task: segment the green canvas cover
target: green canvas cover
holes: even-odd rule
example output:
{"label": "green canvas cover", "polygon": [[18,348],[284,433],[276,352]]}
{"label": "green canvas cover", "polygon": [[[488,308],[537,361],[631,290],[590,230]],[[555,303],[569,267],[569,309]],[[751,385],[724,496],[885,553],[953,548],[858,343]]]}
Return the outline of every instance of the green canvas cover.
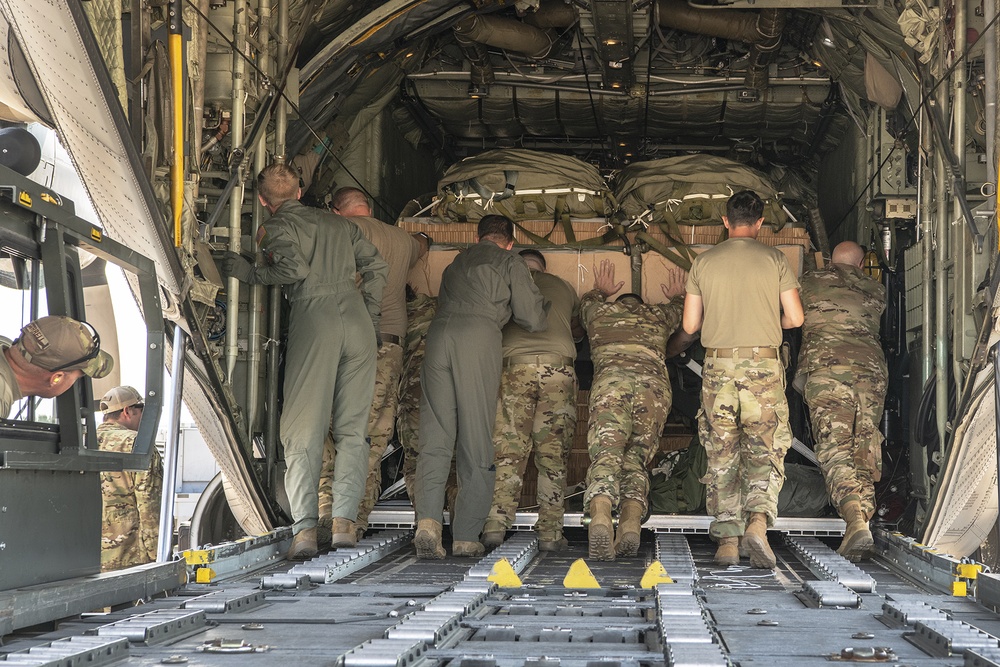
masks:
{"label": "green canvas cover", "polygon": [[765,202],[765,223],[780,229],[788,219],[781,205],[781,197],[766,176],[750,167],[726,158],[711,155],[697,154],[634,163],[622,169],[616,180],[615,197],[619,203],[619,213],[629,222],[640,222],[665,226],[668,234],[679,225],[721,225],[727,199],[736,192],[748,189],[757,193]]}
{"label": "green canvas cover", "polygon": [[520,149],[497,149],[467,158],[451,166],[438,184],[439,200],[433,211],[437,216],[456,222],[475,222],[485,215],[493,213],[504,215],[515,221],[538,220],[568,221],[572,218],[602,218],[614,211],[614,205],[608,186],[596,167],[571,156]]}

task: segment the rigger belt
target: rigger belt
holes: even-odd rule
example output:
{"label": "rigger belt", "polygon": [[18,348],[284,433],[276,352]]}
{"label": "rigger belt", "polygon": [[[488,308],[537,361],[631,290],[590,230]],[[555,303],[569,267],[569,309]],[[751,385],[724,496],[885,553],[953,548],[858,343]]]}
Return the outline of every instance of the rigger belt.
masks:
{"label": "rigger belt", "polygon": [[778,359],[778,350],[774,347],[737,347],[735,348],[706,348],[706,358],[731,359]]}
{"label": "rigger belt", "polygon": [[503,364],[504,368],[515,365],[550,365],[554,366],[569,365],[573,364],[574,360],[570,357],[554,354],[535,354],[533,355],[515,355],[504,358]]}

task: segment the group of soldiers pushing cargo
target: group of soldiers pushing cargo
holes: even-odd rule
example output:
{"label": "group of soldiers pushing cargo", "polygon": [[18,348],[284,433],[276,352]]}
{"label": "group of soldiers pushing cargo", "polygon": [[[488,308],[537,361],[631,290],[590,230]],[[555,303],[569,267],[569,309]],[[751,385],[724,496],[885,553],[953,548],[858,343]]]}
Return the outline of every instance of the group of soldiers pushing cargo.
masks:
{"label": "group of soldiers pushing cargo", "polygon": [[[648,471],[673,402],[665,360],[684,351],[700,334],[705,353],[698,435],[708,454],[706,493],[719,565],[736,565],[744,551],[755,568],[776,566],[765,534],[776,518],[786,452],[791,442],[781,349],[783,329],[804,327],[795,383],[810,409],[815,451],[834,505],[848,525],[838,552],[855,561],[873,548],[874,483],[880,479],[882,436],[879,429],[888,373],[878,336],[885,289],[861,271],[865,251],[853,241],[835,247],[830,267],[807,272],[800,285],[781,251],[757,242],[765,204],[750,190],[731,196],[723,219],[729,238],[696,257],[684,285],[679,271],[661,287],[666,303],[654,305],[629,292],[611,300],[623,287],[608,259],[594,267],[594,288],[579,299],[571,284],[547,272],[545,256],[532,248],[513,254],[514,224],[502,215],[485,215],[478,224],[478,243],[463,252],[443,272],[438,299],[410,291],[406,275],[430,246],[430,237],[374,220],[364,191],[348,187],[335,193],[331,212],[300,205],[299,177],[293,168],[276,163],[258,175],[258,196],[272,216],[257,233],[263,264],[227,253],[221,272],[246,282],[282,285],[291,307],[280,432],[287,469],[285,483],[294,522],[290,559],[311,558],[322,542],[337,547],[355,545],[381,491],[381,461],[394,429],[405,451],[404,478],[417,515],[414,543],[419,558],[443,558],[442,521],[445,504],[450,508],[453,555],[476,557],[502,542],[516,515],[527,458],[533,450],[538,476],[536,533],[543,552],[566,548],[563,525],[567,461],[576,425],[576,342],[588,335],[594,367],[587,436],[590,459],[585,492],[590,557],[605,561],[637,554],[649,493]],[[84,374],[102,378],[113,363],[90,326],[67,317],[44,317],[26,326],[17,341],[0,343],[0,410],[4,418],[22,395],[58,396]],[[155,454],[149,471],[104,473],[103,569],[115,569],[155,559],[162,471]],[[104,419],[97,433],[101,449],[130,452],[144,404],[139,392],[118,386],[100,400]]]}
{"label": "group of soldiers pushing cargo", "polygon": [[461,253],[443,273],[438,299],[407,291],[406,275],[431,241],[374,219],[364,193],[351,187],[334,194],[333,214],[299,204],[298,174],[286,165],[271,165],[258,176],[258,193],[272,215],[257,234],[264,262],[256,266],[236,254],[227,255],[221,270],[248,283],[282,284],[291,306],[281,437],[287,466],[286,486],[294,522],[290,559],[310,558],[326,540],[336,547],[355,544],[381,489],[381,460],[394,428],[405,452],[404,478],[416,511],[415,549],[419,558],[443,558],[442,513],[449,506],[453,555],[476,557],[500,543],[513,522],[527,458],[533,450],[539,474],[537,534],[541,550],[558,551],[567,545],[562,532],[567,461],[576,423],[575,341],[588,335],[594,367],[588,426],[589,467],[585,493],[590,557],[605,560],[637,554],[649,488],[648,471],[673,401],[665,360],[685,350],[699,335],[706,349],[699,436],[708,453],[707,502],[720,565],[735,565],[745,550],[753,567],[775,567],[766,532],[776,518],[784,455],[791,443],[781,348],[783,330],[803,326],[804,344],[798,365],[812,419],[817,452],[831,497],[848,526],[839,552],[856,560],[873,548],[868,523],[875,509],[873,484],[879,477],[881,436],[877,428],[885,390],[885,364],[877,336],[884,299],[881,285],[862,274],[863,249],[851,242],[836,247],[830,267],[806,273],[800,285],[782,253],[755,240],[763,220],[763,202],[750,190],[731,196],[723,220],[730,238],[696,257],[684,285],[680,272],[661,287],[667,302],[647,305],[638,294],[622,294],[610,261],[594,267],[594,288],[579,299],[571,285],[546,271],[545,257],[534,249],[515,253],[512,221],[490,214],[479,221],[477,243]]}

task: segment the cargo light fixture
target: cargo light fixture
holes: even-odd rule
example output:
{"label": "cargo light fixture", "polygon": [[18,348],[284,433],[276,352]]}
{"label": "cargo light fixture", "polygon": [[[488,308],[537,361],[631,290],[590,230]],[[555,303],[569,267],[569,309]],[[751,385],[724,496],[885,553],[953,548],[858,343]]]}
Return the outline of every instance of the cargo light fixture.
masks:
{"label": "cargo light fixture", "polygon": [[471,99],[478,99],[489,96],[489,86],[486,84],[472,82],[468,88],[468,94]]}

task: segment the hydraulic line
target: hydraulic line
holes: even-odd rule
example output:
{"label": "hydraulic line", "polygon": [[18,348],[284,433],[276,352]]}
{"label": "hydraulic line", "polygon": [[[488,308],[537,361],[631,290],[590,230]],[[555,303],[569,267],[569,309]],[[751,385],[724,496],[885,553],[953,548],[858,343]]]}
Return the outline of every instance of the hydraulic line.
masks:
{"label": "hydraulic line", "polygon": [[[969,336],[967,332],[967,313],[971,312],[970,293],[972,278],[971,263],[974,250],[970,244],[969,233],[964,225],[951,225],[952,240],[951,249],[953,284],[952,341],[952,363],[956,387],[963,387],[965,371],[962,364],[971,356],[966,351]],[[966,67],[959,67],[952,72],[952,144],[957,172],[964,176],[966,161],[966,102],[967,96]],[[954,17],[955,53],[963,53],[967,43],[967,3],[955,2]],[[965,190],[959,190],[962,180],[953,184],[953,211],[957,218],[966,195]]]}
{"label": "hydraulic line", "polygon": [[[230,160],[242,160],[242,151],[237,155],[238,147],[242,146],[244,138],[244,93],[245,65],[242,54],[246,45],[248,8],[246,0],[234,0],[234,37],[231,136],[233,150]],[[227,278],[226,293],[227,303],[225,341],[225,367],[228,380],[232,383],[239,351],[238,344],[240,282],[234,277]],[[237,253],[241,252],[241,223],[244,194],[242,184],[242,169],[236,168],[231,178],[237,181],[229,196],[228,250]]]}
{"label": "hydraulic line", "polygon": [[[262,306],[265,287],[261,285],[249,286],[248,312],[247,371],[246,401],[248,438],[252,443],[257,425],[260,390],[261,344]],[[258,37],[260,44],[259,66],[262,71],[268,72],[270,67],[270,58],[269,45],[271,33],[271,0],[259,0],[258,9]],[[254,152],[254,174],[260,173],[266,165],[266,135],[262,135]],[[263,222],[263,208],[257,197],[253,197],[253,230],[257,230]]]}

